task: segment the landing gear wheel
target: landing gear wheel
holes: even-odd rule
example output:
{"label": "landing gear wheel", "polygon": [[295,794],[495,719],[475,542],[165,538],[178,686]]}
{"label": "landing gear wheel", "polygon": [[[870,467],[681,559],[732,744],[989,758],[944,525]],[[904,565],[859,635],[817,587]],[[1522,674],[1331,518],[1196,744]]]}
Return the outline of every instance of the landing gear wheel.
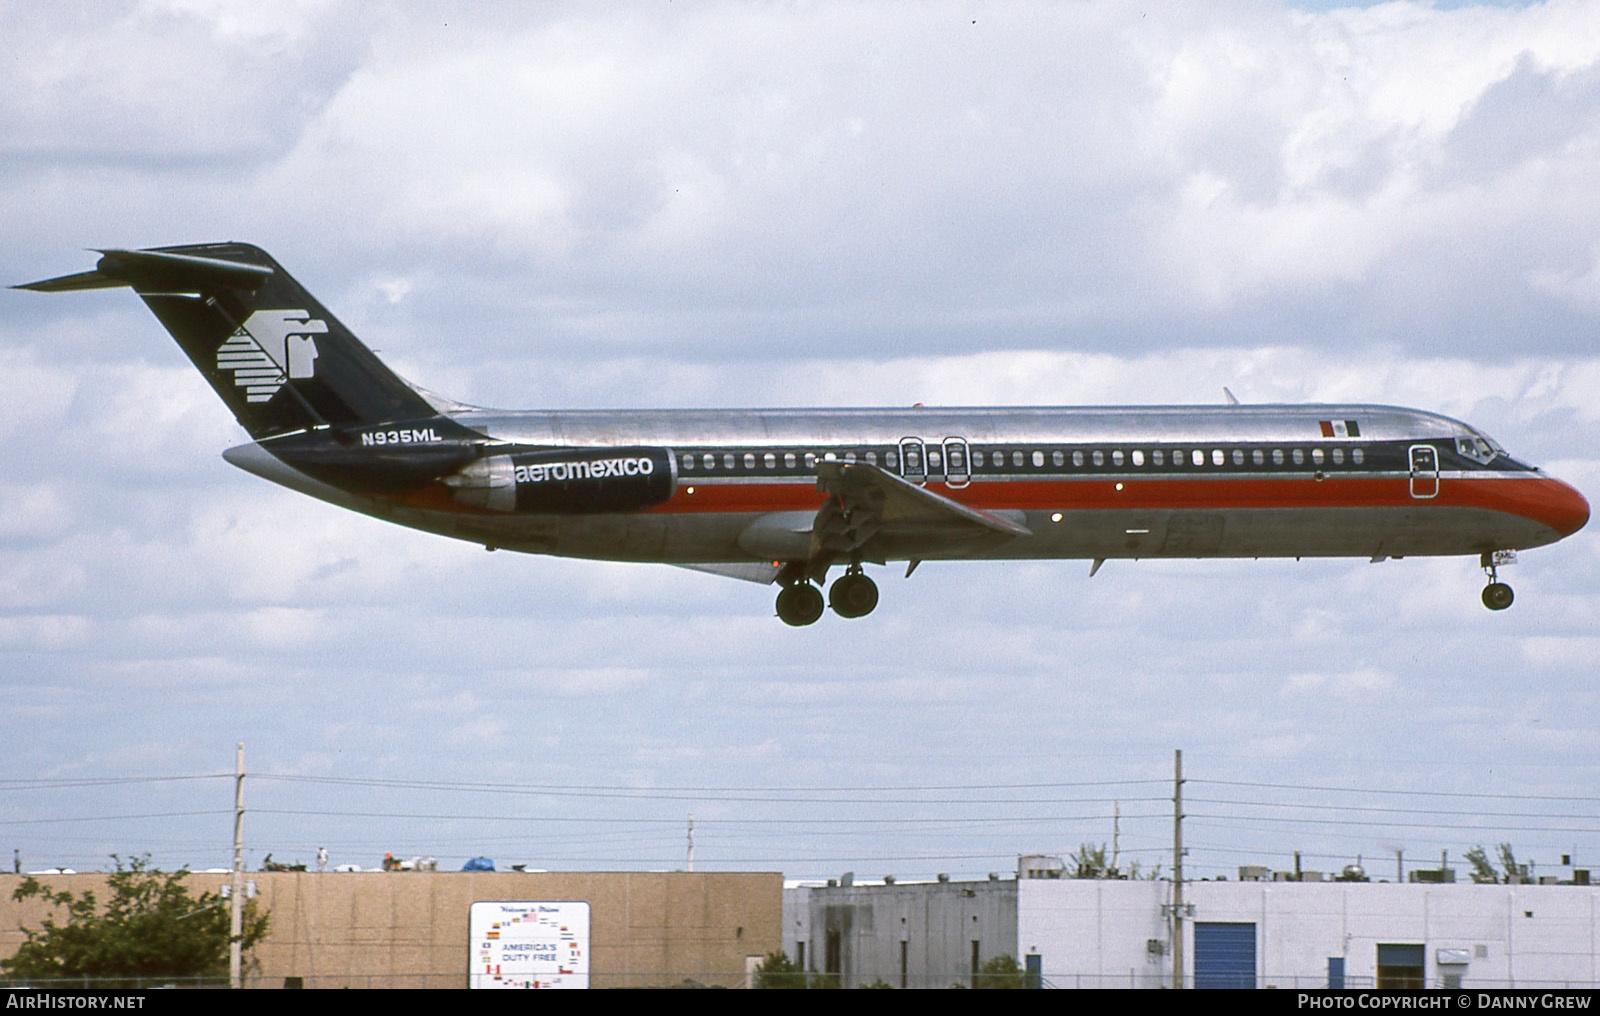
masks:
{"label": "landing gear wheel", "polygon": [[849,572],[835,581],[829,590],[829,604],[836,613],[845,618],[855,618],[867,615],[876,607],[879,597],[878,589],[870,578],[860,572]]}
{"label": "landing gear wheel", "polygon": [[1514,596],[1513,590],[1509,585],[1499,582],[1493,582],[1484,589],[1482,595],[1482,602],[1488,609],[1496,611],[1504,610],[1513,604]]}
{"label": "landing gear wheel", "polygon": [[811,625],[820,618],[824,610],[823,596],[819,590],[808,582],[802,582],[784,588],[778,595],[776,603],[776,611],[781,620],[788,625],[797,627]]}

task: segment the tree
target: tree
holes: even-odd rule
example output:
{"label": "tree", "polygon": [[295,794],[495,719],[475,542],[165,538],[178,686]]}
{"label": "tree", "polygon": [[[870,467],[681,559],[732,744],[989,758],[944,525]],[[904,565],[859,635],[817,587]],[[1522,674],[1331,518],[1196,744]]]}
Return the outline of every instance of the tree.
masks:
{"label": "tree", "polygon": [[1493,884],[1501,882],[1526,882],[1529,877],[1527,865],[1517,863],[1511,843],[1500,843],[1497,848],[1498,857],[1501,863],[1501,870],[1497,870],[1488,858],[1487,853],[1481,844],[1467,851],[1464,857],[1473,868],[1470,874],[1473,881],[1480,884]]}
{"label": "tree", "polygon": [[1021,989],[1026,987],[1026,974],[1019,966],[1015,958],[1006,953],[991,958],[982,965],[979,972],[973,979],[973,989]]}
{"label": "tree", "polygon": [[[67,891],[54,891],[30,875],[12,893],[17,902],[37,897],[66,911],[65,924],[46,916],[40,930],[24,929],[25,941],[13,956],[0,964],[10,978],[31,981],[83,978],[103,987],[128,986],[167,979],[225,980],[228,975],[231,915],[223,897],[209,891],[193,899],[184,883],[187,870],[165,873],[150,867],[148,855],[126,862],[113,854],[116,868],[106,880],[111,899],[102,911],[93,889],[75,896]],[[249,951],[268,931],[269,918],[249,900],[244,908],[241,942],[243,950]]]}
{"label": "tree", "polygon": [[1131,880],[1138,880],[1157,881],[1161,879],[1162,866],[1160,862],[1156,863],[1152,869],[1145,871],[1136,858],[1130,864],[1128,869],[1127,878]]}
{"label": "tree", "polygon": [[1481,843],[1465,852],[1465,858],[1472,868],[1470,876],[1475,884],[1494,884],[1499,882],[1499,873],[1490,862]]}
{"label": "tree", "polygon": [[1106,848],[1104,843],[1097,847],[1084,842],[1068,860],[1073,866],[1071,877],[1078,879],[1091,879],[1116,876],[1110,872],[1106,860]]}
{"label": "tree", "polygon": [[1527,882],[1529,878],[1527,865],[1517,863],[1511,845],[1507,843],[1501,843],[1498,847],[1498,851],[1507,882]]}
{"label": "tree", "polygon": [[778,951],[768,954],[755,969],[755,986],[760,989],[786,989],[807,987],[806,975],[803,969],[788,958],[786,952]]}

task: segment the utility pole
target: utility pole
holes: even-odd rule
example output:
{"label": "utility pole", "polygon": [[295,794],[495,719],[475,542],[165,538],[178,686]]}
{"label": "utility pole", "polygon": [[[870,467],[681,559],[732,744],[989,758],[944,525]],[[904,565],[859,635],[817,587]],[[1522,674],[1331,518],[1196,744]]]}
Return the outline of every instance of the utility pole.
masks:
{"label": "utility pole", "polygon": [[1174,775],[1173,890],[1172,925],[1173,934],[1172,957],[1172,989],[1183,989],[1184,959],[1184,935],[1183,928],[1184,906],[1183,899],[1182,792],[1182,749],[1175,751]]}
{"label": "utility pole", "polygon": [[1113,835],[1111,869],[1113,873],[1118,873],[1120,820],[1120,802],[1114,801]]}
{"label": "utility pole", "polygon": [[689,813],[688,817],[687,836],[687,871],[691,873],[694,871],[694,834],[693,827],[694,825],[693,814]]}
{"label": "utility pole", "polygon": [[233,860],[230,896],[231,911],[230,966],[230,988],[237,989],[242,988],[242,909],[243,901],[242,856],[243,787],[244,775],[244,745],[239,741],[236,748]]}

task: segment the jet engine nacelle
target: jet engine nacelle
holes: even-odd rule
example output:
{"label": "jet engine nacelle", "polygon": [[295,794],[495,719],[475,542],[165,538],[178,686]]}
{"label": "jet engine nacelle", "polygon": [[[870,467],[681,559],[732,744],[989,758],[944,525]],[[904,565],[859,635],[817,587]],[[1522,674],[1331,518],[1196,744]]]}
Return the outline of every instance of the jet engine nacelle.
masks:
{"label": "jet engine nacelle", "polygon": [[624,447],[507,452],[482,457],[443,479],[457,501],[492,511],[541,514],[591,514],[635,511],[663,503],[672,497],[676,487],[675,460],[668,448]]}

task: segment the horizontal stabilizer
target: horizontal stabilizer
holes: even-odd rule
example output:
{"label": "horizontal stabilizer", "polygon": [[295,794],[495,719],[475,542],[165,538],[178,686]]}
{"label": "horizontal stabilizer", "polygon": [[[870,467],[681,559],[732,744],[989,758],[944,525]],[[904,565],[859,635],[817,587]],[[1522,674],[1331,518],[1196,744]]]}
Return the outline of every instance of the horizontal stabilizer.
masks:
{"label": "horizontal stabilizer", "polygon": [[273,273],[273,268],[218,259],[158,251],[136,251],[112,249],[99,251],[102,255],[95,270],[17,286],[12,288],[42,292],[65,292],[129,286],[141,291],[208,289],[226,289],[250,292],[258,290]]}

